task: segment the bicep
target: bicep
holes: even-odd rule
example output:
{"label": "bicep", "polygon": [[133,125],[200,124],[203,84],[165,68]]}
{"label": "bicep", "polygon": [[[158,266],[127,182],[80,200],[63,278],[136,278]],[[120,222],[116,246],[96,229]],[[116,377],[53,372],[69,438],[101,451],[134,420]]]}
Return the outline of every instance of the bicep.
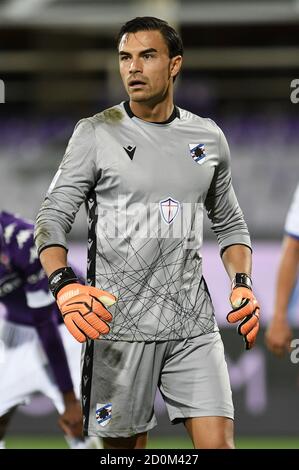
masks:
{"label": "bicep", "polygon": [[68,221],[77,211],[92,187],[94,187],[98,177],[98,172],[96,160],[96,146],[94,129],[90,123],[84,121],[78,123],[70,140],[66,150],[65,154],[57,172],[51,184],[46,197],[48,207],[54,210]]}
{"label": "bicep", "polygon": [[97,163],[97,152],[95,134],[92,124],[86,120],[82,120],[76,127],[67,147],[66,151],[60,166],[51,184],[45,199],[39,211],[36,221],[35,239],[39,252],[43,249],[48,246],[58,245],[67,248],[66,234],[70,232],[73,223],[77,212],[90,191],[96,184],[101,173]]}

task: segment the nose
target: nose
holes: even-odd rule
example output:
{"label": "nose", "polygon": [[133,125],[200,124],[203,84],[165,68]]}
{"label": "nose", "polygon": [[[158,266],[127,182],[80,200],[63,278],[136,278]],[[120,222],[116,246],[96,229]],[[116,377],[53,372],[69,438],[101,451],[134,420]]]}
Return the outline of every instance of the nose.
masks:
{"label": "nose", "polygon": [[136,57],[137,58],[132,57],[129,70],[130,73],[133,74],[137,72],[141,72],[142,70],[141,62],[140,58]]}

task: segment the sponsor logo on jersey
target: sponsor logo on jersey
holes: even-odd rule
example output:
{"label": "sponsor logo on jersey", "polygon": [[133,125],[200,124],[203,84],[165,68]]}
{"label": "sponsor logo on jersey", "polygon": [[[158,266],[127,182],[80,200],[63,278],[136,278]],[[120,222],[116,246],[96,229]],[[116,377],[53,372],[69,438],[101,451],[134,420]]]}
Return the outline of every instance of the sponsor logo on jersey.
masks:
{"label": "sponsor logo on jersey", "polygon": [[17,242],[20,250],[24,247],[25,243],[29,240],[32,235],[32,230],[30,229],[23,229],[25,230],[20,230],[16,237]]}
{"label": "sponsor logo on jersey", "polygon": [[42,268],[40,271],[27,277],[27,283],[33,285],[46,278],[46,275],[44,270]]}
{"label": "sponsor logo on jersey", "polygon": [[15,229],[16,225],[16,223],[12,223],[12,224],[7,225],[4,230],[4,233],[3,233],[6,244],[9,244],[10,241]]}
{"label": "sponsor logo on jersey", "polygon": [[174,199],[170,197],[159,202],[159,206],[162,217],[165,222],[170,225],[178,214],[180,207],[180,203]]}
{"label": "sponsor logo on jersey", "polygon": [[21,286],[22,282],[21,278],[18,277],[16,273],[12,273],[12,274],[6,276],[0,280],[0,297],[4,297],[12,292]]}
{"label": "sponsor logo on jersey", "polygon": [[135,153],[136,147],[137,146],[129,145],[127,147],[123,147],[126,152],[131,160],[133,159]]}
{"label": "sponsor logo on jersey", "polygon": [[189,144],[189,149],[191,156],[196,163],[201,164],[205,161],[206,156],[205,145],[203,144],[191,144],[193,143]]}
{"label": "sponsor logo on jersey", "polygon": [[30,255],[29,264],[33,264],[34,261],[38,259],[38,256],[36,247],[35,246],[30,248]]}
{"label": "sponsor logo on jersey", "polygon": [[96,420],[101,426],[105,426],[108,424],[112,417],[112,403],[105,404],[101,404],[97,403],[96,408]]}

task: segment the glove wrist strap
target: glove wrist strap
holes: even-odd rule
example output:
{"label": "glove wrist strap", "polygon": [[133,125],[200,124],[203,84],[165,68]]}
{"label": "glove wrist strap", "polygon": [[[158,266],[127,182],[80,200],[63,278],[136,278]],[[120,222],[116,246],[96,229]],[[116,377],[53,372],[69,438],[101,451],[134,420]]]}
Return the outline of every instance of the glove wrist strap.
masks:
{"label": "glove wrist strap", "polygon": [[59,291],[65,286],[71,283],[78,283],[79,281],[75,273],[74,272],[71,267],[65,267],[55,270],[49,277],[49,288],[56,300]]}
{"label": "glove wrist strap", "polygon": [[251,278],[248,274],[244,273],[236,273],[234,278],[232,282],[232,289],[236,288],[237,287],[245,287],[250,289],[251,291],[252,289],[252,282]]}

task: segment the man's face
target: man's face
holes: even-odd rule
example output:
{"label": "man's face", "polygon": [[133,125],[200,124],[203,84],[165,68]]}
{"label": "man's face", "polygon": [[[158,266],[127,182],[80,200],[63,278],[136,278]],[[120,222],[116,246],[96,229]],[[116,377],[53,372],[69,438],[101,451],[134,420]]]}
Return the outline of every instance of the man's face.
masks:
{"label": "man's face", "polygon": [[177,74],[181,64],[181,60],[180,56],[170,59],[169,54],[168,47],[163,37],[159,31],[141,31],[134,33],[127,33],[123,36],[119,45],[119,53],[120,73],[126,90],[129,96],[131,101],[142,102],[153,100],[165,96],[169,83],[173,81],[173,76]]}

